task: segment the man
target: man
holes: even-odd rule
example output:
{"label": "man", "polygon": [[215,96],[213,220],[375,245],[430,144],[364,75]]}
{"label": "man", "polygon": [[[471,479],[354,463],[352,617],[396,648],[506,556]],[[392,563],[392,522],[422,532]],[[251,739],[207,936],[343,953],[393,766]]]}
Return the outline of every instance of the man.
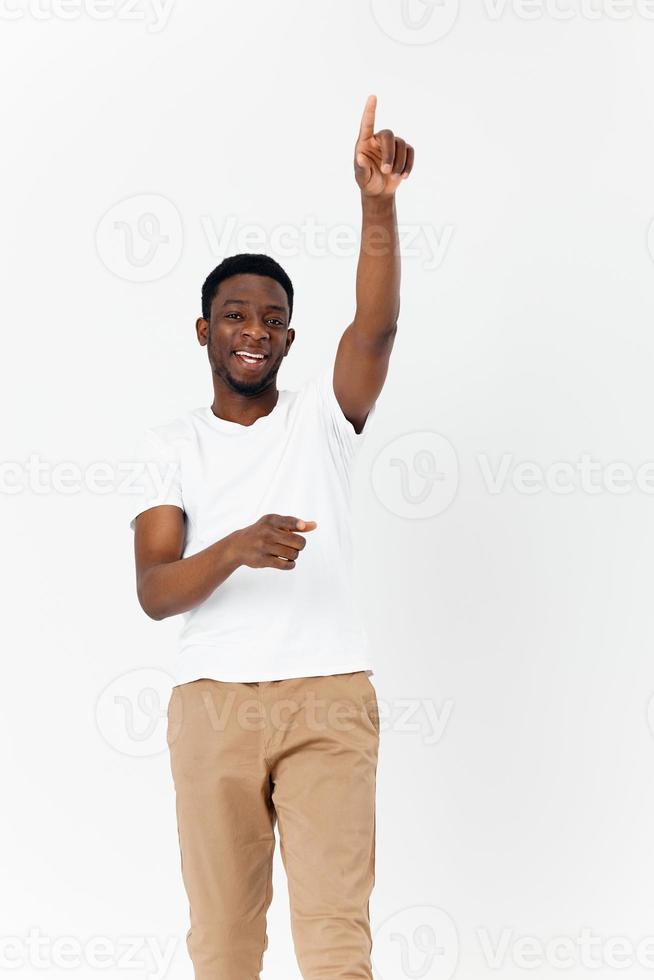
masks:
{"label": "man", "polygon": [[252,980],[259,977],[267,945],[266,913],[270,903],[275,823],[288,878],[294,946],[304,980],[371,979],[369,901],[374,882],[375,794],[379,722],[367,640],[351,599],[350,468],[385,380],[397,326],[400,282],[395,193],[413,167],[414,149],[388,129],[374,133],[376,96],[367,100],[354,153],[354,172],[361,194],[363,221],[354,318],[341,337],[334,363],[297,391],[277,390],[277,372],[293,345],[293,287],[285,271],[269,256],[245,254],[228,258],[209,275],[202,290],[202,316],[195,324],[199,343],[207,348],[214,389],[213,404],[146,432],[146,453],[161,478],[143,499],[134,518],[137,592],[143,610],[155,620],[184,613],[176,681],[168,707],[168,741],[175,787],[183,879],[190,903],[191,926],[186,939],[197,980]]}

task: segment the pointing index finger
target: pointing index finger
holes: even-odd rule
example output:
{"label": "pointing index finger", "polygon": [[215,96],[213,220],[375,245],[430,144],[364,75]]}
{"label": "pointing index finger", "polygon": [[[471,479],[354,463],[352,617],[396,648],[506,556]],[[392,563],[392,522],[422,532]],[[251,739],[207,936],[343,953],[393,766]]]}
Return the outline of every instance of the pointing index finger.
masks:
{"label": "pointing index finger", "polygon": [[369,138],[374,135],[375,114],[377,102],[376,94],[368,97],[362,116],[359,137],[361,141]]}

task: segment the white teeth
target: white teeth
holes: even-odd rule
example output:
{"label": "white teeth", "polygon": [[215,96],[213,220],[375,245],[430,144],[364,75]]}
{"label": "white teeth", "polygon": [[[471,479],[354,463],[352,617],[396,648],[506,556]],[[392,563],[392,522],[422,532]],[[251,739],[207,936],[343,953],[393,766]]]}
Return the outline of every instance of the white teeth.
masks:
{"label": "white teeth", "polygon": [[237,351],[236,354],[247,359],[260,360],[264,358],[263,354],[252,353],[243,351]]}

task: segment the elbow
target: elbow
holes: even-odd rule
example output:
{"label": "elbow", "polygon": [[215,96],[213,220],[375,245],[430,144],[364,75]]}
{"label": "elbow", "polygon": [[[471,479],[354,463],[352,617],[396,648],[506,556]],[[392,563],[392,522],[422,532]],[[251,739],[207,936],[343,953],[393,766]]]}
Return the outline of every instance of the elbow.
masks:
{"label": "elbow", "polygon": [[139,602],[142,609],[149,618],[155,621],[160,621],[165,618],[165,614],[154,606],[146,601],[142,600],[139,596]]}
{"label": "elbow", "polygon": [[396,337],[398,325],[397,319],[383,322],[366,322],[360,319],[352,324],[351,335],[359,346],[368,350],[379,351],[393,346]]}
{"label": "elbow", "polygon": [[166,614],[162,612],[156,610],[145,608],[147,607],[142,606],[147,616],[154,621],[161,621],[167,618]]}
{"label": "elbow", "polygon": [[379,327],[376,332],[377,341],[382,345],[394,344],[393,343],[396,337],[398,326],[398,317],[385,322],[383,326]]}
{"label": "elbow", "polygon": [[397,329],[397,320],[382,329],[377,336],[376,346],[382,350],[392,348],[396,339]]}
{"label": "elbow", "polygon": [[156,599],[148,594],[148,589],[137,587],[137,598],[142,609],[149,618],[155,621],[160,621],[166,618],[168,614],[156,601]]}

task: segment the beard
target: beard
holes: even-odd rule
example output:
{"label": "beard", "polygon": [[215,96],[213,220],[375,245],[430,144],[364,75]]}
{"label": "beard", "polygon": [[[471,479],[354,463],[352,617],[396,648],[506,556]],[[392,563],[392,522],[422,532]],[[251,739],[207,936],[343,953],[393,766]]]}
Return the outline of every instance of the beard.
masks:
{"label": "beard", "polygon": [[250,380],[243,380],[234,376],[227,365],[214,363],[210,357],[212,370],[223,382],[229,388],[236,393],[246,396],[254,396],[258,395],[274,384],[275,380],[283,355],[275,361],[271,361],[267,368],[259,378]]}

